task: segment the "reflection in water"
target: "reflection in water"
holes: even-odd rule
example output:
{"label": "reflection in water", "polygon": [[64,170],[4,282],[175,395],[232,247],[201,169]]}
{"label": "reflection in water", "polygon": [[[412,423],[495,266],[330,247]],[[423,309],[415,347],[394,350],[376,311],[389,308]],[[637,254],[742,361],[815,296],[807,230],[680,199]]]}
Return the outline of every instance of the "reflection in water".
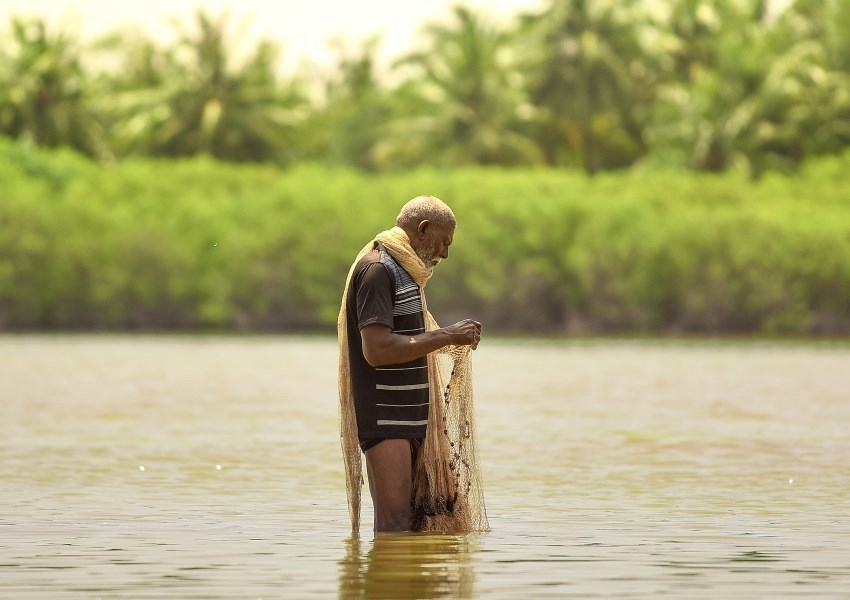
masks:
{"label": "reflection in water", "polygon": [[339,598],[467,598],[473,595],[474,575],[471,556],[477,549],[477,535],[416,534],[385,534],[377,536],[370,542],[361,542],[359,536],[352,536],[346,540],[346,556],[339,564]]}

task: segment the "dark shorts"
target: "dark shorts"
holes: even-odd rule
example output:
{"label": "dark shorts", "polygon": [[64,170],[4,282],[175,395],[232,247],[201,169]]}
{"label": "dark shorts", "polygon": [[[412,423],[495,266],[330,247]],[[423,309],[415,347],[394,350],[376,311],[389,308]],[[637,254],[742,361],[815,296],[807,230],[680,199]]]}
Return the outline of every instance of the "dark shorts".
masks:
{"label": "dark shorts", "polygon": [[[359,442],[360,447],[363,453],[374,447],[383,441],[390,438],[369,438],[365,439],[360,439]],[[415,456],[422,443],[422,439],[409,439],[412,454]]]}

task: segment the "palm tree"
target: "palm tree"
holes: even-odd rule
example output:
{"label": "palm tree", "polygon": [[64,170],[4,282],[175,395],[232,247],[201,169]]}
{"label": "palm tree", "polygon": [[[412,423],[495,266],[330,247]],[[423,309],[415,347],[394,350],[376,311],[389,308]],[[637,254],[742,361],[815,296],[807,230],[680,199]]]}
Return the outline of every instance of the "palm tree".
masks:
{"label": "palm tree", "polygon": [[297,79],[280,85],[275,72],[277,48],[269,42],[261,42],[242,65],[234,68],[228,52],[225,15],[214,19],[200,11],[197,15],[197,35],[184,34],[177,47],[158,52],[147,42],[136,43],[120,78],[113,83],[118,90],[116,120],[117,136],[128,144],[130,150],[154,155],[181,156],[205,153],[220,159],[235,161],[288,161],[296,150],[295,129],[302,115],[306,97]]}
{"label": "palm tree", "polygon": [[841,151],[850,145],[850,73],[836,71],[830,68],[827,49],[816,40],[804,40],[796,43],[786,52],[771,63],[760,91],[755,100],[753,124],[741,138],[740,144],[749,157],[756,175],[769,168],[790,170],[808,156]]}
{"label": "palm tree", "polygon": [[668,32],[666,46],[669,62],[659,61],[665,67],[654,108],[654,121],[651,131],[656,155],[666,154],[666,161],[700,170],[723,171],[735,164],[746,165],[750,162],[741,141],[752,128],[757,115],[757,99],[772,55],[767,36],[768,26],[765,0],[676,0],[670,4],[669,18],[659,27]]}
{"label": "palm tree", "polygon": [[104,132],[100,119],[90,109],[89,101],[92,96],[88,75],[83,68],[81,59],[82,49],[73,36],[65,31],[50,32],[42,20],[24,20],[12,19],[11,37],[0,53],[0,132],[10,137],[27,139],[38,145],[51,147],[69,146],[92,156],[103,156],[107,154]]}
{"label": "palm tree", "polygon": [[700,170],[723,171],[734,165],[756,177],[767,169],[792,170],[808,155],[839,150],[850,142],[850,73],[840,71],[842,53],[834,51],[847,37],[835,34],[843,21],[850,34],[850,20],[840,18],[842,11],[850,16],[846,3],[798,1],[777,17],[770,15],[764,0],[679,0],[672,5],[668,28],[675,42],[671,44],[673,62],[659,91],[653,134],[659,153],[679,152],[674,161]]}
{"label": "palm tree", "polygon": [[387,91],[379,84],[376,68],[379,39],[375,36],[362,42],[352,50],[340,40],[333,42],[337,54],[336,69],[327,80],[321,105],[312,111],[302,132],[309,140],[311,156],[333,164],[346,165],[369,171],[378,170],[375,149],[383,137],[388,123],[391,119],[393,108]]}
{"label": "palm tree", "polygon": [[816,2],[798,0],[782,14],[773,28],[771,39],[776,57],[769,66],[759,99],[759,137],[751,142],[758,148],[794,158],[797,162],[806,156],[840,151],[850,145],[850,45],[850,6],[847,2],[831,0]]}
{"label": "palm tree", "polygon": [[550,165],[568,164],[579,165],[592,174],[600,169],[628,165],[645,151],[643,112],[651,99],[653,88],[651,74],[639,41],[639,35],[644,19],[635,0],[623,0],[619,2],[595,2],[591,0],[552,0],[543,12],[524,16],[522,28],[534,51],[526,68],[531,73],[530,94],[541,115],[536,138]]}
{"label": "palm tree", "polygon": [[408,54],[395,63],[395,71],[403,76],[403,82],[396,91],[395,98],[402,116],[392,124],[388,137],[377,150],[381,160],[390,164],[413,164],[427,159],[450,165],[478,164],[489,165],[535,164],[541,162],[541,155],[527,133],[533,118],[533,111],[524,94],[524,79],[516,64],[516,47],[510,34],[490,24],[467,8],[454,7],[450,24],[434,23],[425,26],[425,50]]}

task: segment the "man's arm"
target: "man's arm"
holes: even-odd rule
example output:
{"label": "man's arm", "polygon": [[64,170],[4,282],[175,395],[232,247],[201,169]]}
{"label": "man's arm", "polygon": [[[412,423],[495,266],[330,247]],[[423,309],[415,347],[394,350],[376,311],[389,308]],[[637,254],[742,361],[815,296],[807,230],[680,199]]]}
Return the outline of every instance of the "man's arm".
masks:
{"label": "man's arm", "polygon": [[360,329],[364,357],[372,367],[409,362],[449,345],[470,345],[475,350],[480,339],[481,323],[468,319],[446,327],[412,336],[393,333],[391,328],[383,324],[371,324]]}

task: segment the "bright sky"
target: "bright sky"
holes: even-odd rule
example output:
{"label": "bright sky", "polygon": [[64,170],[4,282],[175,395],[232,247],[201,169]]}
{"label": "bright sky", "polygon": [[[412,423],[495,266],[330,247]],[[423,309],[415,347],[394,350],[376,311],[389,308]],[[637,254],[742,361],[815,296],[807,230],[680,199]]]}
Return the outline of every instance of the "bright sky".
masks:
{"label": "bright sky", "polygon": [[[351,45],[374,34],[381,36],[380,54],[384,60],[397,57],[414,47],[419,27],[426,22],[446,19],[457,0],[365,0],[360,2],[337,0],[134,0],[125,3],[112,0],[13,0],[0,3],[0,31],[6,28],[12,15],[43,17],[53,24],[69,24],[86,39],[119,28],[138,30],[160,40],[170,40],[175,30],[168,19],[176,18],[182,23],[192,23],[196,10],[200,7],[213,16],[227,10],[234,33],[240,23],[247,22],[246,39],[261,37],[275,41],[282,49],[285,68],[289,69],[305,60],[332,65],[334,54],[330,51],[329,40],[339,36]],[[497,22],[507,20],[518,12],[525,12],[539,8],[543,0],[464,0],[463,5],[482,10]]]}

